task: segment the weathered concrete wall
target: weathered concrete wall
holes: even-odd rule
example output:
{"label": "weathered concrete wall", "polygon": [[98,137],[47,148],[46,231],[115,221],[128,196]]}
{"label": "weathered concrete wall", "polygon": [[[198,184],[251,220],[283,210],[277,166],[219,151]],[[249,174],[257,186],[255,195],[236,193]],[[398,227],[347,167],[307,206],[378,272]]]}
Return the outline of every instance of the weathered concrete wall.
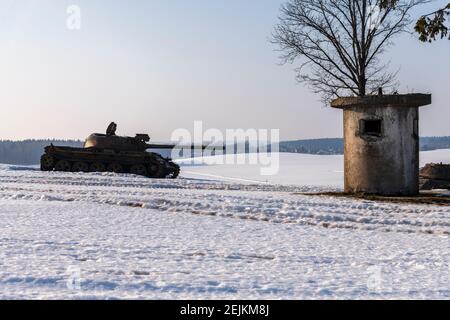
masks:
{"label": "weathered concrete wall", "polygon": [[[419,146],[418,123],[419,118],[418,107],[392,106],[366,106],[360,105],[344,109],[345,162],[345,191],[351,193],[363,192],[384,195],[416,195],[419,191]],[[380,135],[365,134],[361,124],[363,120],[381,120],[381,131]]]}

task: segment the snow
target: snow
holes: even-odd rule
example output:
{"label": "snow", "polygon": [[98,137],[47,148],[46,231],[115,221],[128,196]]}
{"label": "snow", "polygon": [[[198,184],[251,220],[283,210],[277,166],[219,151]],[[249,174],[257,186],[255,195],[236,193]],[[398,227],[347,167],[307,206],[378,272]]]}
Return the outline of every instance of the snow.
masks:
{"label": "snow", "polygon": [[450,149],[442,149],[438,150],[424,152],[421,152],[420,156],[420,160],[421,166],[425,166],[425,164],[430,163],[450,163]]}
{"label": "snow", "polygon": [[[306,196],[297,193],[339,190],[342,184],[342,157],[280,154],[280,173],[274,177],[261,177],[257,166],[213,165],[183,167],[182,178],[175,180],[153,180],[131,175],[40,172],[36,167],[0,165],[0,298],[68,299],[309,299],[450,298],[450,208],[443,206],[385,203],[324,196]],[[423,162],[447,162],[450,158],[450,149],[422,153]]]}
{"label": "snow", "polygon": [[[197,166],[187,166],[183,171],[183,177],[196,178],[217,179],[227,181],[235,181],[243,183],[265,183],[289,185],[308,185],[321,186],[342,187],[344,182],[344,159],[342,155],[319,155],[280,153],[279,155],[280,169],[277,175],[271,176],[260,176],[260,170],[261,166],[245,164],[246,165],[214,165],[217,161],[217,157],[207,157],[203,159],[205,165]],[[450,163],[450,149],[442,149],[433,151],[421,152],[420,161],[421,166],[431,162],[437,162]],[[177,160],[180,164],[193,162],[191,160]],[[233,160],[233,156],[228,155],[226,160]]]}
{"label": "snow", "polygon": [[[206,165],[200,166],[189,166],[183,169],[183,176],[190,178],[203,178],[216,179],[228,181],[235,181],[245,183],[265,183],[289,185],[301,185],[332,186],[337,187],[343,185],[343,156],[337,155],[332,155],[328,156],[303,154],[279,153],[279,171],[276,175],[270,176],[261,176],[260,171],[262,166],[246,164],[242,165],[231,164],[218,165],[210,164],[216,162],[217,157],[207,157],[203,159]],[[192,160],[179,160],[180,165],[187,161],[192,163]],[[227,160],[232,160],[233,156],[227,155]]]}

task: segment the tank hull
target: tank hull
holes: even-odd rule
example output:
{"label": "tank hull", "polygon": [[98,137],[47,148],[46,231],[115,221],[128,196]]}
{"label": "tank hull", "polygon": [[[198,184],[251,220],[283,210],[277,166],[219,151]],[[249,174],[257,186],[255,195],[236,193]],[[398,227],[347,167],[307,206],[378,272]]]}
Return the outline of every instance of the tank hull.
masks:
{"label": "tank hull", "polygon": [[175,178],[179,175],[180,169],[178,165],[169,159],[164,158],[160,155],[156,153],[137,151],[121,151],[106,149],[94,148],[83,148],[61,147],[51,145],[45,148],[45,152],[41,158],[41,170],[46,171],[96,172],[102,172],[106,171],[120,173],[130,173],[144,176],[152,178]]}
{"label": "tank hull", "polygon": [[420,182],[421,190],[444,189],[450,190],[450,164],[435,164],[431,163],[426,165],[425,167],[420,170]]}

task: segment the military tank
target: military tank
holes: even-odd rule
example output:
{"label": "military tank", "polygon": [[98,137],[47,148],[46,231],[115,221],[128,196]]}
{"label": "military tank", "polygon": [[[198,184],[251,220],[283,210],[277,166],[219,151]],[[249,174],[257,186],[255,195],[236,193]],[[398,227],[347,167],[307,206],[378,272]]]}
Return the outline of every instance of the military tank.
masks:
{"label": "military tank", "polygon": [[440,163],[438,164],[434,163],[430,163],[423,167],[420,171],[420,186],[422,190],[442,189],[446,189],[450,190],[450,164],[444,164]]}
{"label": "military tank", "polygon": [[93,133],[85,141],[83,148],[77,148],[52,145],[45,147],[45,153],[41,156],[40,167],[42,171],[83,172],[104,172],[129,173],[148,177],[161,179],[166,178],[176,179],[180,172],[180,167],[169,158],[166,158],[157,153],[146,151],[149,149],[173,149],[176,145],[148,144],[150,138],[148,134],[138,134],[134,137],[116,136],[117,125],[113,122],[109,126],[105,134]]}

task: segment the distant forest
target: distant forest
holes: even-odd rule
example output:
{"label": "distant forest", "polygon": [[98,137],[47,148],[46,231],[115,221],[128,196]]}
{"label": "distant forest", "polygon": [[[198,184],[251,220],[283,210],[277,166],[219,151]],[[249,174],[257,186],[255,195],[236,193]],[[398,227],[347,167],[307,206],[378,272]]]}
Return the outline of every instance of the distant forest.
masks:
{"label": "distant forest", "polygon": [[[80,147],[83,145],[82,141],[68,140],[46,140],[0,141],[0,163],[23,165],[31,165],[38,164],[40,157],[43,153],[44,147],[51,144],[75,147]],[[280,142],[279,148],[281,152],[330,155],[343,154],[343,139],[339,138],[332,138],[328,139],[318,139],[291,141]],[[445,137],[425,137],[420,139],[420,146],[422,151],[426,151],[440,149],[450,149],[450,136]]]}
{"label": "distant forest", "polygon": [[339,154],[343,154],[344,146],[343,139],[339,138],[330,138],[328,139],[318,139],[304,140],[290,141],[280,142],[279,148],[281,152],[298,153],[311,154],[324,154],[328,155]]}
{"label": "distant forest", "polygon": [[[332,138],[330,139],[319,139],[303,140],[283,142],[280,143],[280,151],[283,152],[299,153],[314,154],[325,154],[329,155],[334,154],[343,154],[344,146],[342,138]],[[446,136],[444,137],[422,137],[420,140],[420,147],[421,151],[427,151],[441,149],[450,149],[450,136]]]}
{"label": "distant forest", "polygon": [[66,140],[35,140],[13,141],[6,140],[4,141],[0,141],[0,163],[13,164],[26,165],[30,165],[39,164],[40,158],[44,151],[44,147],[49,145],[52,143],[55,145],[61,145],[75,147],[79,147],[83,145],[82,141]]}

